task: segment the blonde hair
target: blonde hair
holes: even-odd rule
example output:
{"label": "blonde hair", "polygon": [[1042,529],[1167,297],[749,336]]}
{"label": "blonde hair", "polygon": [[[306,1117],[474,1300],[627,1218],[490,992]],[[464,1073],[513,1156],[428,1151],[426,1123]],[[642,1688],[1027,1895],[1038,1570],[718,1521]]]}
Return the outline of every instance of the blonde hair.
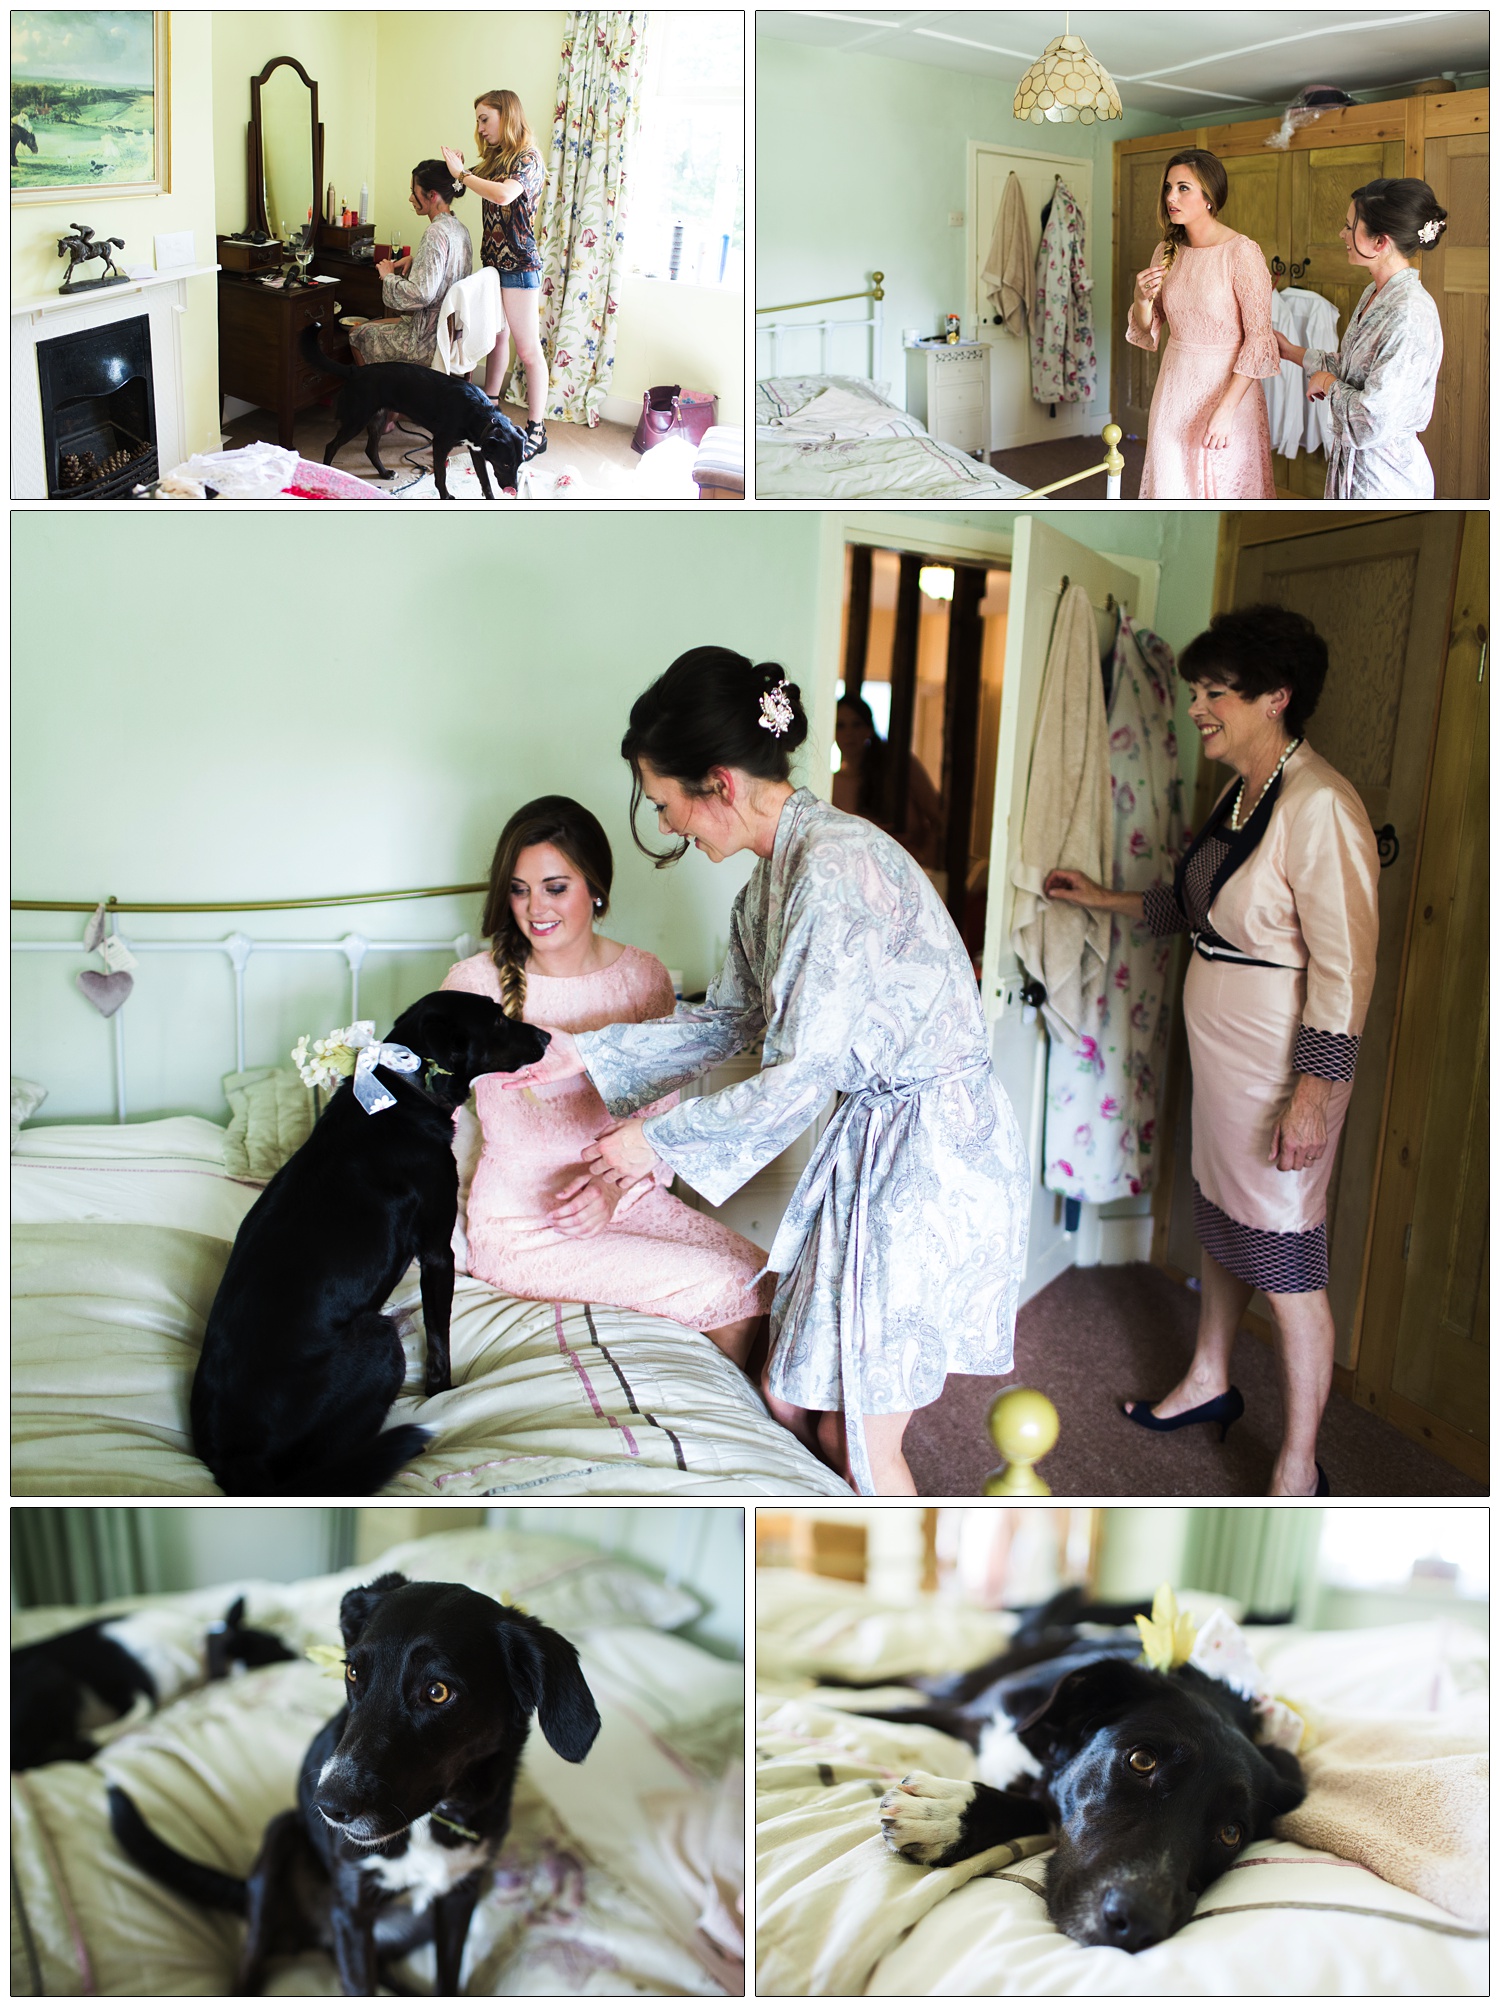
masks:
{"label": "blonde hair", "polygon": [[499,138],[492,144],[486,143],[479,132],[476,118],[475,144],[481,155],[475,173],[482,179],[494,179],[513,166],[519,157],[529,151],[535,151],[535,138],[517,94],[509,90],[494,90],[483,94],[474,101],[476,114],[481,106],[493,108],[499,115]]}

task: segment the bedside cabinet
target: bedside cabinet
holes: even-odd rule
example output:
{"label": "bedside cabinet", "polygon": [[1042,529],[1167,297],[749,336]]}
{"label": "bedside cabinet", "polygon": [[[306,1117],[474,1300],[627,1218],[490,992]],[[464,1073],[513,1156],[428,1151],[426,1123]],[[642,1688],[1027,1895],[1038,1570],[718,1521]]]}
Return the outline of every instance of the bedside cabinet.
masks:
{"label": "bedside cabinet", "polygon": [[983,459],[988,458],[990,353],[988,343],[916,344],[906,348],[906,409],[922,423],[933,438]]}

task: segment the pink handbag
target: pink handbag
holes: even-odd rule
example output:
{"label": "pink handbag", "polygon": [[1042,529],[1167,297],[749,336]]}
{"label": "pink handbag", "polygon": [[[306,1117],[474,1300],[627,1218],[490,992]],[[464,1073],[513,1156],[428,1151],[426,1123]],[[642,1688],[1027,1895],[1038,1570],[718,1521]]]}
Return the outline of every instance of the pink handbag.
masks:
{"label": "pink handbag", "polygon": [[632,438],[632,451],[643,453],[673,434],[680,432],[696,446],[716,420],[717,396],[711,392],[683,391],[680,385],[654,386],[643,394],[642,413]]}

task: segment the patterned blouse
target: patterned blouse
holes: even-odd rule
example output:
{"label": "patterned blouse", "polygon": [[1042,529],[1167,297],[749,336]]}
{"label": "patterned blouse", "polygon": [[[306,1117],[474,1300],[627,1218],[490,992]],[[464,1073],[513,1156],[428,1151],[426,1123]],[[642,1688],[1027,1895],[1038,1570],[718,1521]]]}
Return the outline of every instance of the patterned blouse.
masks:
{"label": "patterned blouse", "polygon": [[1378,292],[1373,283],[1366,289],[1349,322],[1337,353],[1308,348],[1303,357],[1304,374],[1323,370],[1338,378],[1327,399],[1334,436],[1329,454],[1325,499],[1433,498],[1435,477],[1417,436],[1431,422],[1438,374],[1444,352],[1439,310],[1413,267],[1395,273]]}
{"label": "patterned blouse", "polygon": [[484,200],[481,262],[503,272],[541,272],[542,262],[533,229],[536,208],[545,182],[545,166],[539,154],[529,149],[495,179],[514,180],[521,184],[519,193],[506,205]]}

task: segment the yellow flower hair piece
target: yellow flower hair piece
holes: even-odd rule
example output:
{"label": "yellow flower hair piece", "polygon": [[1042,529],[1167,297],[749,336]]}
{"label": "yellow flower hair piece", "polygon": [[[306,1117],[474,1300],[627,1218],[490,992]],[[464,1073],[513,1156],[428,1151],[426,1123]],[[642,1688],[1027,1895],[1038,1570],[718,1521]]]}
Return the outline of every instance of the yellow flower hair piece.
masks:
{"label": "yellow flower hair piece", "polygon": [[327,1676],[343,1680],[346,1660],[343,1648],[317,1644],[306,1647],[305,1657]]}
{"label": "yellow flower hair piece", "polygon": [[1156,1593],[1150,1619],[1137,1615],[1135,1619],[1141,1638],[1145,1663],[1159,1671],[1167,1672],[1185,1663],[1191,1655],[1197,1637],[1197,1627],[1189,1615],[1179,1611],[1174,1592],[1168,1584],[1162,1584]]}

